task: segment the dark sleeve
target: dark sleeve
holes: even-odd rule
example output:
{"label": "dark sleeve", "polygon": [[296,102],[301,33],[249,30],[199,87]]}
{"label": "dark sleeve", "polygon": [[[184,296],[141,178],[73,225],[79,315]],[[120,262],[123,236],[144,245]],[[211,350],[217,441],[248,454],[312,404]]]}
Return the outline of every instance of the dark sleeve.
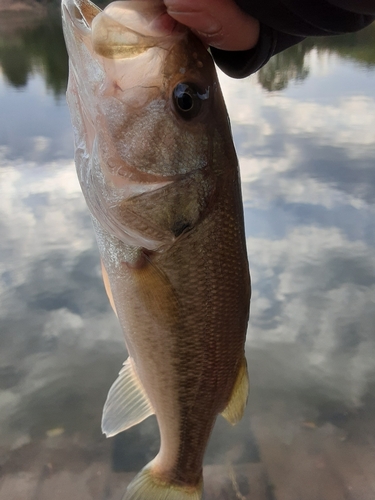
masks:
{"label": "dark sleeve", "polygon": [[246,12],[260,21],[260,34],[258,43],[253,49],[246,51],[227,51],[211,48],[212,54],[218,66],[228,75],[235,78],[243,78],[259,70],[272,56],[301,41],[308,36],[322,36],[343,34],[358,31],[369,25],[375,18],[375,0],[236,0],[237,4]]}

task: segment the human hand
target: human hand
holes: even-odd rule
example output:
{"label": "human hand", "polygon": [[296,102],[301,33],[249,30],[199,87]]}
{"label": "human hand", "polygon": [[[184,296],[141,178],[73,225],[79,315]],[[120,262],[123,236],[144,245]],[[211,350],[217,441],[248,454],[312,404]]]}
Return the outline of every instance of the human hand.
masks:
{"label": "human hand", "polygon": [[169,16],[178,22],[187,26],[206,44],[224,50],[235,51],[251,49],[256,45],[259,37],[259,21],[242,11],[237,5],[234,0],[164,0]]}

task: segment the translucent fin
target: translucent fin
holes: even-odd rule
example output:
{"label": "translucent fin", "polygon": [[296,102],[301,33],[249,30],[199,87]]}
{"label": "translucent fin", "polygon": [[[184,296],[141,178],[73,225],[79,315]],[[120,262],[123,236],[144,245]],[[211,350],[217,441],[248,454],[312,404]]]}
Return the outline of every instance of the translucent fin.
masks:
{"label": "translucent fin", "polygon": [[108,275],[103,263],[102,259],[101,261],[101,265],[102,275],[103,281],[108,298],[111,306],[117,317],[117,312],[115,306],[113,297],[111,289]]}
{"label": "translucent fin", "polygon": [[122,500],[200,500],[202,496],[202,490],[203,482],[196,486],[183,486],[171,484],[155,477],[152,471],[151,463],[150,463],[140,471],[140,472],[128,486],[127,490]]}
{"label": "translucent fin", "polygon": [[234,385],[230,400],[227,406],[221,414],[228,422],[234,425],[240,421],[243,415],[246,405],[248,396],[249,388],[249,384],[246,358],[244,357],[239,370],[236,381]]}
{"label": "translucent fin", "polygon": [[113,436],[139,423],[154,413],[152,406],[134,369],[132,360],[129,356],[120,372],[118,377],[110,389],[104,406],[102,420],[102,431],[108,437]]}

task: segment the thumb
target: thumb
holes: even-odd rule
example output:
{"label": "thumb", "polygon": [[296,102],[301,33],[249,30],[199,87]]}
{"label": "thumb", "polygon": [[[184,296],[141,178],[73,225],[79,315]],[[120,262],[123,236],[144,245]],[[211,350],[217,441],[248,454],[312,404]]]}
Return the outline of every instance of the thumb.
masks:
{"label": "thumb", "polygon": [[164,0],[169,15],[178,22],[187,26],[193,30],[202,41],[208,45],[225,50],[248,50],[256,45],[259,35],[259,22],[254,18],[242,11],[233,0]]}

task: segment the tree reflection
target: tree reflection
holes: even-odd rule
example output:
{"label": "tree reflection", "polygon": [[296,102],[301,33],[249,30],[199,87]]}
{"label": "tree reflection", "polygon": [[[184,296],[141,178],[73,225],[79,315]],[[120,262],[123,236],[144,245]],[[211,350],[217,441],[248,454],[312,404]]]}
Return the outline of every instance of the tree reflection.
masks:
{"label": "tree reflection", "polygon": [[32,31],[26,32],[23,38],[25,48],[31,60],[34,67],[42,68],[48,88],[52,89],[56,96],[65,92],[67,83],[68,67],[68,59],[65,47],[65,44],[62,32],[60,15],[56,13],[48,17],[49,23],[45,22]]}
{"label": "tree reflection", "polygon": [[315,48],[320,52],[328,52],[335,53],[341,57],[354,61],[367,68],[375,68],[375,22],[367,28],[357,33],[339,36],[330,37],[312,38],[307,39],[302,43],[274,56],[270,60],[258,73],[258,80],[262,87],[269,91],[279,91],[285,89],[291,81],[302,81],[309,75],[309,69],[304,58],[311,50]]}
{"label": "tree reflection", "polygon": [[361,66],[369,68],[375,68],[375,22],[367,28],[357,33],[350,34],[342,36],[317,38],[313,39],[314,46],[321,50],[327,50],[335,53],[344,58],[360,63]]}
{"label": "tree reflection", "polygon": [[25,86],[27,84],[28,76],[32,68],[31,62],[22,46],[17,44],[0,48],[0,60],[4,74],[6,75],[7,79],[13,86],[17,88]]}
{"label": "tree reflection", "polygon": [[[21,88],[27,85],[29,77],[34,73],[42,73],[48,88],[57,96],[65,93],[68,76],[68,57],[66,51],[61,22],[60,0],[44,0],[41,4],[41,9],[30,11],[1,12],[0,25],[0,68],[8,81],[13,87]],[[109,0],[99,0],[95,2],[102,8],[107,4]]]}
{"label": "tree reflection", "polygon": [[[30,75],[36,72],[43,73],[47,86],[57,96],[65,92],[67,80],[68,66],[68,60],[63,37],[59,10],[55,9],[44,18],[36,19],[30,16],[23,16],[23,22],[10,16],[6,32],[0,32],[0,65],[7,80],[13,87],[20,88],[26,86]],[[9,24],[14,23],[14,30]]]}
{"label": "tree reflection", "polygon": [[[56,7],[50,9],[44,18],[35,19],[24,17],[21,23],[19,14],[13,20],[9,18],[6,23],[0,23],[0,65],[7,81],[14,87],[21,88],[27,85],[30,75],[36,72],[43,74],[48,88],[57,96],[63,94],[66,88],[68,72],[68,61],[62,32],[60,10]],[[291,81],[302,81],[308,77],[309,69],[306,57],[314,47],[319,51],[335,53],[341,57],[356,61],[362,66],[369,68],[375,68],[375,23],[360,32],[348,35],[333,37],[311,38],[273,57],[258,73],[258,80],[262,87],[269,91],[279,91],[285,89]]]}
{"label": "tree reflection", "polygon": [[298,81],[302,81],[308,76],[309,70],[305,63],[305,56],[311,49],[305,43],[291,47],[290,49],[275,56],[258,72],[258,80],[262,87],[269,91],[280,91],[287,87],[290,80]]}

